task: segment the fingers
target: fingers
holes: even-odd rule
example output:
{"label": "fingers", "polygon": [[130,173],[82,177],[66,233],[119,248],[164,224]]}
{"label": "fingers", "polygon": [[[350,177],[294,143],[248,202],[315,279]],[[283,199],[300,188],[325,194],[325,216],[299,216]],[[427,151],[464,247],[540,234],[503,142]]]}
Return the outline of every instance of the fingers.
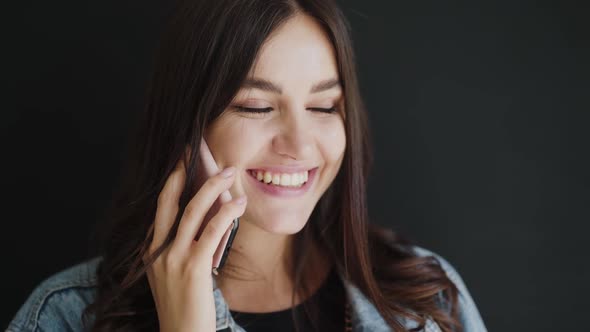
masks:
{"label": "fingers", "polygon": [[208,179],[199,190],[187,205],[182,216],[173,246],[177,249],[181,251],[187,250],[191,245],[204,218],[209,210],[222,192],[226,191],[232,184],[235,178],[235,167],[229,167],[220,173]]}
{"label": "fingers", "polygon": [[171,229],[178,211],[179,199],[183,189],[186,177],[185,169],[182,157],[178,162],[173,172],[171,173],[158,197],[156,214],[154,222],[154,236],[149,250],[150,254],[162,245]]}
{"label": "fingers", "polygon": [[220,171],[218,166],[207,143],[206,142],[203,138],[201,138],[200,147],[200,156],[202,161],[202,165],[205,169],[206,174],[210,174],[211,175],[216,174]]}
{"label": "fingers", "polygon": [[[202,165],[204,169],[206,174],[213,175],[219,173],[219,168],[215,160],[209,147],[204,138],[201,138],[200,147],[200,156],[202,161]],[[219,202],[224,203],[231,201],[232,197],[229,191],[223,191],[219,197]]]}
{"label": "fingers", "polygon": [[215,252],[218,246],[233,220],[243,215],[246,207],[246,196],[242,196],[227,203],[224,203],[217,214],[209,221],[199,239],[196,243],[193,249],[196,254],[192,256],[203,255],[212,259]]}

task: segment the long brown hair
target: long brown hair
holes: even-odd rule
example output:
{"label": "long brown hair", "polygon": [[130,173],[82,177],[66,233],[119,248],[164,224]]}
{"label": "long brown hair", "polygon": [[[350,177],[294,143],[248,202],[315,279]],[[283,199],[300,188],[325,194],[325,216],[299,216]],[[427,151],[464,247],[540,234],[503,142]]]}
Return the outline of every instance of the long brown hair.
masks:
{"label": "long brown hair", "polygon": [[[398,319],[402,317],[414,319],[423,327],[428,317],[434,319],[444,331],[452,331],[459,326],[457,316],[457,290],[436,260],[429,257],[416,257],[409,248],[411,244],[393,232],[369,223],[366,198],[367,180],[372,161],[367,114],[360,95],[348,22],[333,0],[188,0],[180,3],[163,38],[149,89],[147,102],[129,147],[128,160],[118,196],[113,201],[102,236],[100,254],[103,258],[98,269],[98,287],[96,301],[85,310],[85,318],[94,316],[93,331],[158,330],[157,314],[145,273],[148,264],[142,263],[142,256],[151,241],[150,227],[154,220],[158,195],[177,161],[184,155],[186,145],[192,146],[191,159],[187,166],[186,184],[195,184],[199,154],[198,147],[205,128],[227,107],[255,62],[259,50],[268,36],[293,15],[302,14],[311,16],[322,26],[334,47],[344,98],[346,145],[344,160],[335,180],[321,198],[306,225],[296,236],[294,292],[306,289],[306,262],[312,242],[321,244],[335,265],[347,279],[361,290],[395,331],[406,331]],[[184,208],[196,190],[192,185],[186,185],[181,196],[175,226],[159,253],[169,244]],[[436,297],[441,294],[453,305],[450,313],[439,307]]]}

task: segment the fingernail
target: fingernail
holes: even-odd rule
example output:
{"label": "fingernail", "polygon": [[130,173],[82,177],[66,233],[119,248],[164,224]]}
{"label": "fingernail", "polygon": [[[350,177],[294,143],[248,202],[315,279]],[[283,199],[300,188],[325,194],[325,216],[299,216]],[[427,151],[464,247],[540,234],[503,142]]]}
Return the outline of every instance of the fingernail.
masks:
{"label": "fingernail", "polygon": [[246,196],[242,196],[240,197],[236,199],[235,198],[235,203],[239,205],[241,205],[245,203],[246,201]]}
{"label": "fingernail", "polygon": [[235,167],[231,166],[233,167],[228,167],[226,168],[220,173],[223,178],[229,178],[235,171]]}

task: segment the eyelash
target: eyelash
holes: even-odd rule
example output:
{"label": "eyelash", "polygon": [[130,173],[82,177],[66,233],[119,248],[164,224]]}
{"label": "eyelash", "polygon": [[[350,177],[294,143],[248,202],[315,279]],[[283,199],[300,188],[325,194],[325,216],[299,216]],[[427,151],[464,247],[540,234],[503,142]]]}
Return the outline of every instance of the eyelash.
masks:
{"label": "eyelash", "polygon": [[[239,106],[235,106],[236,109],[241,112],[256,113],[267,113],[273,110],[271,107],[263,108],[252,108]],[[320,112],[329,114],[337,112],[337,108],[336,107],[332,107],[330,108],[309,108],[307,109],[315,110]]]}

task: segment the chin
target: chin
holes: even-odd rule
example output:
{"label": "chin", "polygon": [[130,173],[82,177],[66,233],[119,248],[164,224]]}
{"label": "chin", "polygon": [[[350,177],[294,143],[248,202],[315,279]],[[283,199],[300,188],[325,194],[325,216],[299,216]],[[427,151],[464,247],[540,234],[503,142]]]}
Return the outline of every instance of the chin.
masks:
{"label": "chin", "polygon": [[292,216],[273,216],[266,216],[247,220],[254,220],[253,224],[266,231],[270,233],[277,234],[290,235],[298,233],[304,227],[308,220],[307,217],[300,216],[296,217]]}

